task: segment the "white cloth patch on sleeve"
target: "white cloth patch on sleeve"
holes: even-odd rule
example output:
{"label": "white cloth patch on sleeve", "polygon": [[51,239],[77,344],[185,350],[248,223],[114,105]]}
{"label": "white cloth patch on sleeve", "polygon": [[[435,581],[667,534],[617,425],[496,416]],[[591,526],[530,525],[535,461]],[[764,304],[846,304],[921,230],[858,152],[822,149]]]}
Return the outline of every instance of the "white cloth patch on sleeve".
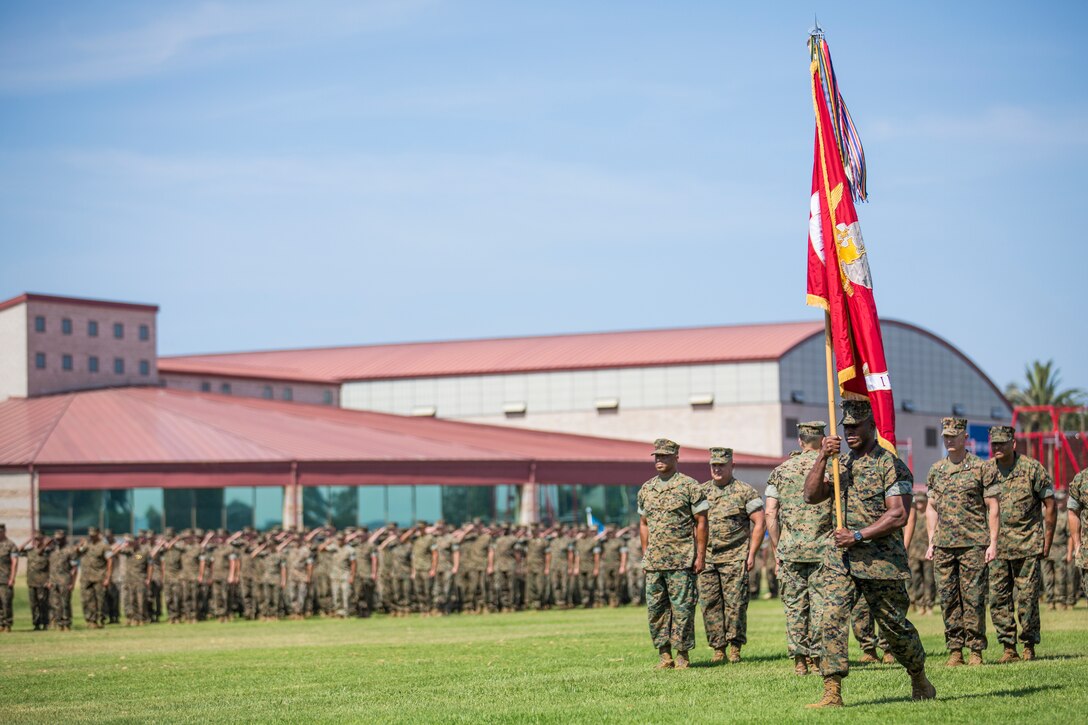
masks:
{"label": "white cloth patch on sleeve", "polygon": [[768,499],[772,498],[776,499],[780,498],[778,490],[776,485],[768,483],[766,489],[765,494]]}
{"label": "white cloth patch on sleeve", "polygon": [[751,500],[747,502],[746,507],[746,511],[750,514],[755,511],[763,509],[763,501],[758,498]]}
{"label": "white cloth patch on sleeve", "polygon": [[695,514],[700,513],[709,509],[709,502],[705,499],[692,506],[692,513]]}

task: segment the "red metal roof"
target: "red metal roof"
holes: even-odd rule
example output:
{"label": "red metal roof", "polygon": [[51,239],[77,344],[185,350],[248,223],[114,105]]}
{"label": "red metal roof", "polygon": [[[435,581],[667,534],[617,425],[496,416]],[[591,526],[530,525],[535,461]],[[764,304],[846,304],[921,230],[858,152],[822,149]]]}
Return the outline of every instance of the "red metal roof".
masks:
{"label": "red metal roof", "polygon": [[[147,486],[285,485],[295,477],[304,485],[406,483],[488,484],[535,480],[542,483],[637,484],[652,475],[649,443],[430,419],[157,388],[116,388],[29,399],[15,398],[0,402],[0,467],[35,467],[41,489]],[[706,451],[686,449],[680,455],[691,475],[706,477]],[[736,454],[735,461],[741,467],[770,468],[781,461],[776,458]]]}
{"label": "red metal roof", "polygon": [[356,380],[652,366],[728,362],[776,360],[803,341],[823,330],[822,321],[561,335],[268,351],[165,357],[158,359],[159,373],[191,374],[227,377],[318,382],[333,384]]}

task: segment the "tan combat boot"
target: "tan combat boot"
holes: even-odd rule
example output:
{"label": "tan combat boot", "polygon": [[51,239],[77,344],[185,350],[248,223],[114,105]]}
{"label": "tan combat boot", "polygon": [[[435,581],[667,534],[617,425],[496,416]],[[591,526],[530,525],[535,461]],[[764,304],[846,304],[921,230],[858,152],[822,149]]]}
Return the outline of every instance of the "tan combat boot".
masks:
{"label": "tan combat boot", "polygon": [[688,653],[684,651],[678,651],[675,660],[675,669],[687,669],[689,665]]}
{"label": "tan combat boot", "polygon": [[717,664],[725,661],[726,657],[726,652],[724,648],[715,648],[711,661],[712,664]]}
{"label": "tan combat boot", "polygon": [[842,707],[843,703],[841,689],[842,675],[833,675],[823,678],[824,690],[822,699],[815,703],[805,705],[810,709],[818,709],[836,707]]}
{"label": "tan combat boot", "polygon": [[674,668],[675,664],[670,651],[663,651],[660,655],[660,659],[653,669],[661,670]]}
{"label": "tan combat boot", "polygon": [[891,652],[886,651],[883,656],[882,663],[887,665],[896,663],[896,660],[894,656]]}
{"label": "tan combat boot", "polygon": [[946,663],[946,666],[951,667],[963,666],[965,664],[962,651],[963,650],[957,649],[952,651]]}
{"label": "tan combat boot", "polygon": [[818,673],[820,668],[820,658],[817,656],[813,657],[808,657],[808,667],[810,671],[814,673]]}
{"label": "tan combat boot", "polygon": [[1017,652],[1015,646],[1005,645],[1002,657],[996,662],[999,664],[1006,664],[1020,661],[1020,657]]}
{"label": "tan combat boot", "polygon": [[801,676],[805,676],[809,673],[809,669],[807,659],[804,655],[795,655],[795,667],[794,669],[795,675]]}
{"label": "tan combat boot", "polygon": [[912,688],[912,700],[918,701],[934,699],[936,696],[936,689],[928,679],[924,668],[915,673],[910,673]]}
{"label": "tan combat boot", "polygon": [[862,664],[869,664],[878,663],[880,660],[877,655],[876,650],[865,650],[862,655],[859,661]]}
{"label": "tan combat boot", "polygon": [[741,662],[741,645],[731,644],[730,643],[728,651],[728,661],[735,664]]}
{"label": "tan combat boot", "polygon": [[972,651],[968,660],[968,666],[977,666],[983,664],[983,657],[981,651]]}
{"label": "tan combat boot", "polygon": [[1036,659],[1036,655],[1034,647],[1034,644],[1025,644],[1023,648],[1022,660],[1027,661],[1031,661]]}

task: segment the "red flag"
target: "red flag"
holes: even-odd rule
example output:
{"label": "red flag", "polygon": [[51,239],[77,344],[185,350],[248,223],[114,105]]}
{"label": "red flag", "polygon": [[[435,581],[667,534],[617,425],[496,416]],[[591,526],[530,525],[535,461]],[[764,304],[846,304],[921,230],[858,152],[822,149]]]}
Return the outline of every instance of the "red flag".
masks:
{"label": "red flag", "polygon": [[895,453],[895,408],[872,286],[871,274],[839,140],[828,101],[836,110],[836,117],[850,119],[838,95],[826,42],[814,37],[815,48],[811,67],[813,100],[816,117],[816,131],[809,230],[807,304],[825,309],[830,315],[832,340],[840,394],[843,399],[867,399],[871,403],[881,444]]}

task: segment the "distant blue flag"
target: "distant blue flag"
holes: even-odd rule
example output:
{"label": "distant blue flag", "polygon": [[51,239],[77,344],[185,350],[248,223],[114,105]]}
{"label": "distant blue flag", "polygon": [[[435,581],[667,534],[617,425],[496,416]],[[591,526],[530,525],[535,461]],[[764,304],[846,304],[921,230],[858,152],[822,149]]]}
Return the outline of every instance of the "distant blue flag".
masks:
{"label": "distant blue flag", "polygon": [[586,513],[587,521],[588,526],[596,527],[598,534],[604,531],[605,525],[593,516],[592,509],[590,506],[585,509]]}

